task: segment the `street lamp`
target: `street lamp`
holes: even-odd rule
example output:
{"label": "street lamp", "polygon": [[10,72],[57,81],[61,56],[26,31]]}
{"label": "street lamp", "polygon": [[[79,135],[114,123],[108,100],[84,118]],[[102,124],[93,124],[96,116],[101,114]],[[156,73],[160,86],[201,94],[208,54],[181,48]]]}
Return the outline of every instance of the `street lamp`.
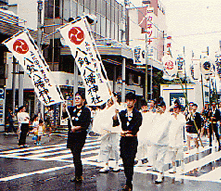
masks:
{"label": "street lamp", "polygon": [[38,5],[37,9],[38,11],[38,20],[37,27],[38,31],[37,36],[37,44],[40,50],[41,48],[40,49],[41,43],[42,32],[41,27],[42,29],[41,20],[41,13],[43,9],[43,1],[41,0],[39,0],[37,1]]}

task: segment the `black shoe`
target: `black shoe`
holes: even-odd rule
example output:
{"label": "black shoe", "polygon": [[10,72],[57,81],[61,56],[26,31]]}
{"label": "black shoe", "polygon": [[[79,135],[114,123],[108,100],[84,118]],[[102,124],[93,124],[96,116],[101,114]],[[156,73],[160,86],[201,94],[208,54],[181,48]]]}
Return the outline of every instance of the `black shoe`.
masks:
{"label": "black shoe", "polygon": [[123,191],[132,191],[132,186],[125,185],[122,190]]}
{"label": "black shoe", "polygon": [[155,184],[159,184],[163,183],[163,178],[161,181],[157,181],[156,179]]}
{"label": "black shoe", "polygon": [[75,177],[69,181],[74,182],[81,183],[83,181],[83,177],[81,176],[79,177]]}

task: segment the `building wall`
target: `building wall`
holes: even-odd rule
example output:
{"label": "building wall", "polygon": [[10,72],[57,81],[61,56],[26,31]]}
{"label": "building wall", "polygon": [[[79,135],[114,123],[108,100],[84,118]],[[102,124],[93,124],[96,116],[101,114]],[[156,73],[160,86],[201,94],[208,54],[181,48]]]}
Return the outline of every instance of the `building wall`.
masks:
{"label": "building wall", "polygon": [[154,5],[154,7],[147,7],[129,8],[129,41],[129,45],[133,47],[136,46],[141,46],[145,51],[145,33],[142,33],[142,29],[148,31],[148,26],[151,22],[146,19],[145,16],[148,17],[152,17],[152,23],[151,33],[152,33],[150,37],[152,42],[148,43],[149,50],[149,54],[151,51],[152,57],[155,61],[149,61],[150,65],[151,63],[160,70],[162,68],[162,64],[156,61],[161,61],[163,56],[163,52],[164,38],[163,39],[164,32],[162,31],[166,31],[166,21],[165,14],[161,11],[155,11],[159,9]]}
{"label": "building wall", "polygon": [[[36,30],[37,28],[38,11],[37,10],[38,5],[37,0],[9,0],[8,6],[9,10],[10,10],[16,13],[18,16],[26,21],[25,24],[26,27]],[[42,24],[43,22],[44,10],[43,12],[42,10]],[[46,0],[42,0],[44,1]]]}

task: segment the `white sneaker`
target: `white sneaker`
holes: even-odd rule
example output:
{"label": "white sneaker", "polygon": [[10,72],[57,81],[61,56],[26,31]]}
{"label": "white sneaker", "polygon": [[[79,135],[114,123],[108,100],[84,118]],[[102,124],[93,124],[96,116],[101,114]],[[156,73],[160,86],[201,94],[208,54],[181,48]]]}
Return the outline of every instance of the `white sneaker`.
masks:
{"label": "white sneaker", "polygon": [[120,171],[119,165],[117,164],[116,164],[113,169],[113,172],[117,172]]}
{"label": "white sneaker", "polygon": [[176,169],[175,171],[173,168],[169,170],[170,175],[171,174],[175,174],[176,173]]}
{"label": "white sneaker", "polygon": [[109,171],[109,166],[106,166],[104,167],[98,171],[101,173],[105,173]]}
{"label": "white sneaker", "polygon": [[155,184],[159,184],[163,183],[163,179],[164,179],[162,174],[158,174],[158,176],[156,180],[155,179]]}
{"label": "white sneaker", "polygon": [[143,166],[142,160],[138,160],[138,164],[137,162],[136,166]]}

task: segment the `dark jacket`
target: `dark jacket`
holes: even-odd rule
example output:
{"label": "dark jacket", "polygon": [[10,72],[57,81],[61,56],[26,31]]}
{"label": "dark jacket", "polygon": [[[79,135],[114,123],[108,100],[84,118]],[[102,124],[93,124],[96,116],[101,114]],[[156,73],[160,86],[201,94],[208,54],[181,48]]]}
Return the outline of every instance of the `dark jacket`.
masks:
{"label": "dark jacket", "polygon": [[[68,118],[68,127],[69,131],[68,132],[68,136],[67,147],[69,148],[71,147],[80,140],[85,139],[86,139],[87,131],[91,121],[91,113],[88,107],[82,106],[81,109],[77,109],[77,107],[76,106],[72,107],[68,107],[69,112],[72,119],[73,126],[80,126],[83,128],[73,133],[71,130],[70,118],[69,120]],[[68,113],[67,112],[63,112],[62,118],[66,118],[68,117]]]}
{"label": "dark jacket", "polygon": [[199,112],[197,112],[193,115],[193,119],[192,116],[190,114],[188,115],[186,119],[187,119],[186,125],[187,131],[187,132],[192,133],[198,133],[194,124],[194,119],[196,124],[196,125],[199,131],[201,128],[202,120],[201,116]]}
{"label": "dark jacket", "polygon": [[[126,131],[127,130],[131,131],[133,135],[136,135],[139,130],[140,125],[141,127],[142,121],[142,115],[135,107],[132,112],[133,114],[131,118],[127,116],[127,108],[126,110],[122,110],[119,114],[120,118],[122,125],[121,123],[122,130]],[[118,120],[118,119],[113,121],[113,126],[118,126],[120,124]]]}
{"label": "dark jacket", "polygon": [[[220,120],[220,111],[216,108],[214,113],[211,108],[209,112],[210,122],[211,122],[215,123]],[[212,120],[211,117],[214,117]]]}

